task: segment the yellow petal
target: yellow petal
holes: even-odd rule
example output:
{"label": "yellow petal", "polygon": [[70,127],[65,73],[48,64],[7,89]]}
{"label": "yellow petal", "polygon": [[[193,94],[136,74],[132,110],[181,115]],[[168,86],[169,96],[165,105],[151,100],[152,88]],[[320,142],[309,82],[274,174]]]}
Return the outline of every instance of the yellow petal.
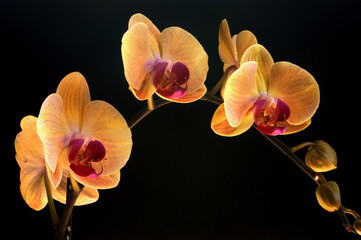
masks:
{"label": "yellow petal", "polygon": [[241,60],[241,64],[242,64],[249,61],[253,61],[257,62],[257,86],[259,94],[263,93],[267,93],[270,70],[274,62],[270,54],[269,53],[263,46],[258,44],[254,44],[248,48],[247,49],[244,53]]}
{"label": "yellow petal", "polygon": [[37,128],[38,134],[43,144],[44,148],[44,153],[46,161],[52,171],[55,172],[58,160],[64,147],[67,145],[68,141],[72,134],[72,133],[67,124],[64,112],[63,103],[61,96],[57,94],[52,94],[47,97],[41,107],[37,123]]}
{"label": "yellow petal", "polygon": [[254,102],[258,99],[259,95],[257,90],[256,79],[257,69],[257,65],[255,61],[251,61],[245,63],[230,76],[228,80],[225,88],[224,99],[224,105],[227,118],[229,123],[232,127],[236,127],[242,120],[246,114],[253,106]]}
{"label": "yellow petal", "polygon": [[21,168],[24,162],[30,162],[37,165],[45,166],[45,160],[43,146],[42,142],[38,136],[36,126],[37,118],[33,116],[27,116],[22,119],[20,124],[22,131],[16,136],[15,143],[16,158]]}
{"label": "yellow petal", "polygon": [[278,62],[272,67],[270,76],[269,95],[279,98],[287,104],[290,109],[290,116],[288,122],[294,125],[298,125],[310,119],[318,108],[320,99],[319,87],[312,75],[305,70],[289,62]]}
{"label": "yellow petal", "polygon": [[64,106],[64,110],[65,116],[67,120],[69,128],[74,132],[79,132],[81,129],[83,118],[85,105],[90,101],[90,94],[89,90],[88,85],[83,75],[78,72],[73,72],[64,77],[58,86],[56,93],[60,95],[62,98]]}
{"label": "yellow petal", "polygon": [[37,134],[36,128],[37,118],[32,116],[27,116],[22,119],[21,124],[22,131],[17,135],[15,141],[16,159],[21,169],[20,172],[20,191],[24,200],[29,206],[35,210],[40,210],[46,206],[47,202],[47,198],[44,181],[45,165],[45,160],[42,143]]}
{"label": "yellow petal", "polygon": [[88,104],[85,110],[84,123],[81,134],[95,140],[99,141],[104,145],[106,152],[105,158],[101,163],[103,167],[103,171],[101,175],[102,176],[113,174],[121,169],[126,163],[129,158],[132,146],[131,132],[125,120],[119,112],[111,105],[103,101],[93,101]]}
{"label": "yellow petal", "polygon": [[219,44],[218,48],[220,57],[223,62],[229,66],[238,64],[237,63],[237,55],[236,48],[233,43],[230,32],[228,24],[226,19],[223,19],[220,25],[219,30],[219,37],[218,35],[219,40]]}
{"label": "yellow petal", "polygon": [[141,22],[133,25],[128,30],[123,36],[121,50],[124,69],[126,79],[131,87],[137,90],[141,88],[145,77],[149,71],[155,59],[154,58],[151,50],[150,41],[149,30],[146,24]]}
{"label": "yellow petal", "polygon": [[152,74],[150,73],[146,75],[144,79],[141,87],[137,90],[133,88],[130,85],[129,88],[130,90],[138,100],[144,100],[149,99],[153,95],[156,90],[153,84],[153,81]]}
{"label": "yellow petal", "polygon": [[104,176],[103,174],[95,178],[81,177],[74,173],[73,173],[71,169],[70,172],[76,181],[77,181],[85,186],[95,189],[106,189],[113,188],[117,186],[120,180],[120,171],[117,172],[111,175]]}
{"label": "yellow petal", "polygon": [[305,122],[301,124],[297,125],[293,125],[289,123],[287,123],[287,125],[285,133],[283,133],[283,135],[286,134],[290,134],[298,132],[305,129],[306,128],[311,124],[311,119],[310,119]]}
{"label": "yellow petal", "polygon": [[251,32],[247,30],[244,30],[239,33],[236,38],[236,42],[237,56],[240,61],[245,51],[251,46],[255,44],[257,44],[257,40],[254,34]]}
{"label": "yellow petal", "polygon": [[150,44],[153,55],[159,57],[160,55],[160,48],[159,50],[160,42],[160,32],[156,26],[154,25],[152,21],[142,14],[138,13],[132,16],[129,21],[128,28],[131,28],[134,24],[139,23],[145,23],[147,26],[149,30]]}
{"label": "yellow petal", "polygon": [[180,103],[190,103],[195,101],[203,97],[207,90],[206,86],[203,84],[199,89],[192,93],[188,94],[188,93],[183,97],[175,99],[170,99],[166,98],[159,94],[156,94],[160,97],[169,101]]}
{"label": "yellow petal", "polygon": [[164,30],[161,34],[162,55],[162,59],[166,60],[170,60],[173,62],[180,62],[186,65],[190,73],[190,76],[187,82],[187,93],[189,94],[194,92],[201,88],[205,81],[207,75],[208,69],[208,56],[201,45],[195,37],[186,31],[178,27],[171,27]]}
{"label": "yellow petal", "polygon": [[20,179],[21,183],[20,188],[21,193],[24,200],[31,208],[37,211],[43,209],[46,205],[48,201],[46,193],[45,185],[44,180],[44,175],[45,167],[41,168],[37,165],[35,165],[29,162],[25,162],[23,167],[20,172]]}
{"label": "yellow petal", "polygon": [[211,127],[216,134],[223,136],[228,136],[226,137],[236,136],[241,134],[248,130],[252,125],[254,121],[253,120],[253,115],[251,111],[248,112],[242,120],[242,121],[238,126],[234,127],[230,126],[227,119],[224,107],[224,104],[221,104],[217,109],[213,116],[211,123]]}

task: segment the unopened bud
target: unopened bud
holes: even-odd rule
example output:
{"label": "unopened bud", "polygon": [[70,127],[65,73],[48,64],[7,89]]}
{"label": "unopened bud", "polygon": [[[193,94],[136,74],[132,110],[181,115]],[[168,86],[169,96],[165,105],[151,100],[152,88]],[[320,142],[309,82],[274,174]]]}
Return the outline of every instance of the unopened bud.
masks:
{"label": "unopened bud", "polygon": [[357,218],[359,219],[356,219],[353,225],[353,226],[358,234],[361,235],[361,218]]}
{"label": "unopened bud", "polygon": [[337,157],[336,153],[332,147],[327,143],[321,140],[320,140],[313,142],[313,143],[309,148],[305,158],[305,163],[312,169],[317,172],[324,172],[332,170],[336,168],[337,168]]}
{"label": "unopened bud", "polygon": [[341,198],[339,188],[336,182],[332,181],[329,181],[329,182],[319,185],[316,190],[316,194],[317,200],[321,207],[330,212],[333,212],[339,209],[341,205]]}

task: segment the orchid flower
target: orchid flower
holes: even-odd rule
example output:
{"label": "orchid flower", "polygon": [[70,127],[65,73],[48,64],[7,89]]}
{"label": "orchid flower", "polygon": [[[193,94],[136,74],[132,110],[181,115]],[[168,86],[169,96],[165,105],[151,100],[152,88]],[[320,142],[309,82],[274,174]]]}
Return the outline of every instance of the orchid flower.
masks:
{"label": "orchid flower", "polygon": [[309,125],[312,117],[319,105],[319,87],[312,75],[305,70],[289,62],[280,62],[274,63],[272,58],[268,51],[261,45],[256,44],[249,47],[242,56],[240,68],[235,71],[229,78],[225,86],[224,99],[224,103],[219,106],[214,115],[212,120],[211,127],[217,134],[225,136],[233,136],[241,134],[250,128],[254,122],[258,130],[265,134],[270,135],[288,134],[300,131]]}
{"label": "orchid flower", "polygon": [[204,84],[208,70],[208,56],[201,45],[193,35],[178,27],[171,27],[164,29],[161,33],[158,29],[148,18],[141,14],[134,14],[129,21],[129,27],[122,39],[122,44],[121,49],[125,75],[127,81],[130,89],[137,99],[141,100],[150,99],[154,92],[160,97],[173,102],[186,103],[194,101],[200,98],[205,94],[207,90]]}
{"label": "orchid flower", "polygon": [[[25,116],[20,123],[22,130],[16,137],[15,141],[16,159],[21,169],[20,172],[20,188],[21,194],[26,203],[34,210],[40,210],[44,208],[48,202],[45,184],[48,178],[48,174],[50,174],[50,170],[45,160],[43,145],[36,131],[37,118],[32,116]],[[83,205],[95,202],[98,199],[99,195],[97,190],[85,186],[74,205]],[[65,204],[66,200],[66,179],[65,173],[63,179],[55,190],[50,183],[49,185],[53,198]]]}
{"label": "orchid flower", "polygon": [[132,145],[131,132],[125,120],[119,112],[111,105],[103,101],[91,101],[88,86],[84,77],[78,71],[67,75],[60,83],[56,92],[47,97],[41,107],[37,123],[37,131],[43,145],[45,159],[51,173],[49,177],[54,188],[58,187],[64,175],[69,174],[82,185],[97,189],[103,189],[115,187],[119,183],[120,177],[120,170],[126,163],[130,155]]}

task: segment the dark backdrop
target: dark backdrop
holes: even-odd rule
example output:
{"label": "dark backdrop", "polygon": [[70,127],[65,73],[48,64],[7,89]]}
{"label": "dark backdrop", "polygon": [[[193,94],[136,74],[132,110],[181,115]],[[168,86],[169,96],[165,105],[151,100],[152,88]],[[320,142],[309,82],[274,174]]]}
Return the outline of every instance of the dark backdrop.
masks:
{"label": "dark backdrop", "polygon": [[[227,18],[233,35],[244,29],[251,30],[277,61],[286,60],[294,63],[311,72],[320,85],[321,103],[310,127],[301,133],[279,138],[291,146],[304,141],[325,140],[336,149],[339,159],[338,170],[325,174],[327,179],[337,181],[341,190],[343,204],[361,213],[360,180],[360,125],[359,121],[360,97],[360,15],[361,5],[359,0],[297,1],[283,0],[162,1],[70,0],[15,1],[1,0],[0,5],[2,73],[1,79],[2,99],[2,132],[6,133],[2,140],[3,163],[2,176],[3,215],[6,228],[2,233],[14,235],[15,240],[25,236],[35,239],[52,239],[53,232],[48,209],[37,212],[26,206],[19,192],[19,168],[14,157],[13,141],[20,128],[19,123],[23,116],[31,114],[37,116],[42,103],[49,94],[54,92],[60,80],[71,71],[80,71],[88,81],[92,98],[104,100],[114,105],[128,121],[147,103],[137,101],[130,92],[124,77],[120,51],[121,37],[127,29],[128,18],[139,11],[149,17],[160,30],[170,26],[179,26],[192,33],[202,44],[209,56],[209,70],[206,86],[211,89],[222,74],[222,64],[218,55],[218,26],[223,18]],[[122,170],[121,183],[114,189],[100,191],[100,198],[95,204],[74,208],[73,239],[80,239],[321,239],[356,239],[344,229],[337,213],[328,213],[318,205],[315,196],[316,184],[254,129],[234,138],[222,138],[211,131],[210,120],[217,106],[207,102],[198,102],[190,104],[171,104],[157,110],[132,129],[134,145],[129,162]],[[60,212],[63,205],[57,203]],[[304,150],[298,154],[303,158]]]}

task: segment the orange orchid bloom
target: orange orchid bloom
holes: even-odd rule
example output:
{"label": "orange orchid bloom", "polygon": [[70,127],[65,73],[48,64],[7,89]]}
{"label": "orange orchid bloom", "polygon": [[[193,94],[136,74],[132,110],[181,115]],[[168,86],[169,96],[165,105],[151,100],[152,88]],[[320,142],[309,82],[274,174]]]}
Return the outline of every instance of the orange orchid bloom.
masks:
{"label": "orange orchid bloom", "polygon": [[[44,208],[48,201],[45,184],[46,179],[49,173],[50,175],[50,170],[45,160],[43,145],[36,131],[37,118],[32,116],[27,116],[22,119],[21,124],[22,131],[17,135],[15,141],[16,159],[21,169],[20,172],[20,189],[22,197],[29,206],[35,210],[40,210]],[[83,205],[95,202],[99,198],[98,190],[87,187],[84,187],[77,200],[75,205]],[[66,200],[66,177],[64,173],[63,179],[57,188],[55,190],[49,183],[53,198],[65,204]]]}
{"label": "orange orchid bloom", "polygon": [[319,93],[319,87],[312,75],[305,70],[289,62],[280,62],[274,63],[272,58],[268,51],[261,45],[255,44],[248,48],[242,56],[240,68],[235,71],[229,78],[225,86],[224,99],[224,103],[219,106],[214,115],[212,120],[211,127],[217,134],[225,136],[233,136],[241,134],[250,128],[254,122],[257,126],[258,130],[265,134],[270,135],[288,134],[300,131],[309,125],[312,117],[319,105],[320,96]]}
{"label": "orange orchid bloom", "polygon": [[127,81],[133,94],[140,100],[150,99],[154,92],[159,96],[170,101],[182,103],[186,103],[194,101],[200,98],[205,94],[207,90],[204,84],[208,70],[208,56],[201,45],[193,35],[178,27],[169,27],[160,32],[156,26],[145,16],[139,13],[133,15],[129,21],[129,27],[122,39],[122,44],[121,49],[125,75]]}
{"label": "orange orchid bloom", "polygon": [[67,75],[60,83],[56,92],[47,97],[41,107],[37,123],[37,131],[44,148],[45,159],[51,173],[49,177],[54,188],[58,187],[65,173],[70,175],[77,181],[85,186],[97,189],[105,189],[115,187],[119,183],[120,177],[120,170],[126,163],[129,158],[132,146],[131,133],[126,121],[118,111],[111,105],[103,101],[91,101],[88,86],[84,77],[78,71]]}

